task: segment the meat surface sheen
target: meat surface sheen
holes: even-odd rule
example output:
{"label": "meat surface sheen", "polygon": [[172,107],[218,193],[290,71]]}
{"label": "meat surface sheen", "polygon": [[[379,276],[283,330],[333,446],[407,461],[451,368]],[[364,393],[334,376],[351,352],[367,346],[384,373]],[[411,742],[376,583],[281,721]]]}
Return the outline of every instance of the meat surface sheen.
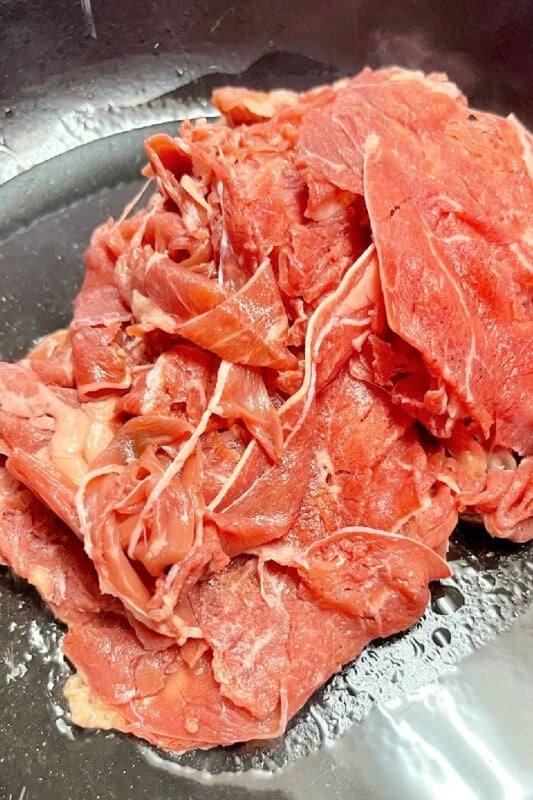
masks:
{"label": "meat surface sheen", "polygon": [[64,687],[76,723],[88,727],[117,728],[174,752],[276,737],[313,692],[371,641],[406,629],[424,614],[431,582],[450,575],[445,554],[459,515],[478,516],[492,535],[525,542],[533,537],[533,160],[531,135],[514,119],[469,109],[465,96],[444,77],[391,68],[362,74],[300,94],[282,90],[265,93],[232,86],[214,91],[220,122],[184,122],[177,137],[157,133],[144,143],[154,192],[143,209],[106,222],[95,231],[85,256],[86,274],[68,330],[54,332],[17,364],[0,363],[0,559],[33,584],[68,629],[63,649],[77,670]]}

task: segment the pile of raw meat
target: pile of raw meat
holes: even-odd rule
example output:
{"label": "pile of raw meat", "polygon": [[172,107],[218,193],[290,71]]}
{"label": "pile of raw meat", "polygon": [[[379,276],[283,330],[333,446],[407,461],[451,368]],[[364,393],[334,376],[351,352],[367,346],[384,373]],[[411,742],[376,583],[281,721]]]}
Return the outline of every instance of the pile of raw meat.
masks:
{"label": "pile of raw meat", "polygon": [[533,235],[532,136],[514,119],[470,110],[461,92],[444,77],[393,69],[362,74],[303,94],[222,88],[213,95],[222,121],[183,123],[178,139],[161,133],[146,141],[147,175],[157,188],[145,207],[98,227],[86,255],[86,273],[69,329],[51,334],[18,364],[0,364],[0,558],[33,584],[68,628],[63,649],[77,671],[64,688],[76,723],[88,727],[118,728],[174,751],[278,736],[314,690],[373,639],[406,629],[427,607],[429,583],[450,575],[444,556],[459,514],[480,520],[492,535],[524,542],[533,536]]}

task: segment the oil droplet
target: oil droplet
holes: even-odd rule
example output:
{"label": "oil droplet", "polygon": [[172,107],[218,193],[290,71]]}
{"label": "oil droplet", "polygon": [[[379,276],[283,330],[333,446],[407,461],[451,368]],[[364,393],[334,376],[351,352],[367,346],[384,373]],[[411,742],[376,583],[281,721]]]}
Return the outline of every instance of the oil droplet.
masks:
{"label": "oil droplet", "polygon": [[527,587],[524,582],[520,581],[516,581],[513,586],[513,598],[514,602],[523,600],[527,594]]}
{"label": "oil droplet", "polygon": [[353,675],[348,674],[344,676],[345,684],[346,688],[349,693],[355,697],[357,697],[360,691],[355,682],[355,679]]}
{"label": "oil droplet", "polygon": [[451,643],[451,635],[450,631],[446,628],[441,627],[436,629],[433,633],[432,636],[433,641],[440,647],[443,647]]}
{"label": "oil droplet", "polygon": [[490,573],[488,574],[480,575],[479,580],[479,585],[481,590],[490,591],[493,589],[496,584],[496,577]]}
{"label": "oil droplet", "polygon": [[433,611],[440,615],[448,615],[454,613],[464,605],[464,596],[456,587],[440,584],[436,588],[432,593],[431,606]]}
{"label": "oil droplet", "polygon": [[416,657],[420,657],[424,654],[425,650],[423,643],[422,643],[416,639],[413,639],[412,641],[413,651],[414,649],[414,654]]}
{"label": "oil droplet", "polygon": [[322,715],[319,709],[312,705],[309,710],[309,714],[312,718],[316,724],[321,744],[324,745],[328,743],[329,737],[329,733],[327,724]]}
{"label": "oil droplet", "polygon": [[403,671],[399,669],[395,669],[390,679],[392,684],[399,684],[401,681],[403,677]]}

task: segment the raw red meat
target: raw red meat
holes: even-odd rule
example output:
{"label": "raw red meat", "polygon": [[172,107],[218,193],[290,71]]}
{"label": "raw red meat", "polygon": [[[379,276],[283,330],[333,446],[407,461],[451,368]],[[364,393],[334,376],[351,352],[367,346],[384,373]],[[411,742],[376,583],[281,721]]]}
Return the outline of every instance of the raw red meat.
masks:
{"label": "raw red meat", "polygon": [[[91,562],[79,544],[37,500],[1,470],[0,518],[3,529],[0,556],[31,582],[70,629],[64,640],[64,652],[76,665],[80,673],[69,680],[66,688],[75,720],[81,724],[130,731],[162,747],[177,750],[279,736],[288,719],[331,674],[356,655],[369,640],[412,624],[421,615],[428,598],[427,582],[449,574],[446,564],[433,555],[426,566],[428,572],[417,586],[418,597],[407,601],[399,587],[386,593],[387,612],[392,618],[392,625],[368,614],[351,614],[322,606],[300,589],[299,575],[271,564],[259,564],[257,557],[238,557],[221,573],[196,585],[190,594],[190,607],[202,631],[202,637],[190,639],[182,648],[172,639],[148,639],[142,630],[131,627],[119,602],[100,592]],[[319,637],[323,647],[317,653],[315,637]]]}
{"label": "raw red meat", "polygon": [[69,330],[53,333],[18,364],[0,364],[0,510],[0,558],[36,586],[67,627],[64,650],[79,672],[65,686],[75,722],[134,733],[161,747],[176,751],[278,736],[312,692],[370,641],[407,628],[421,616],[429,598],[429,582],[449,576],[446,548],[459,514],[478,515],[492,534],[522,541],[533,538],[533,314],[531,137],[516,120],[469,110],[465,97],[443,77],[391,69],[361,75],[301,94],[225,88],[213,94],[223,120],[183,124],[178,139],[160,133],[146,141],[147,175],[158,187],[144,210],[105,222],[94,234],[86,255],[86,275]]}

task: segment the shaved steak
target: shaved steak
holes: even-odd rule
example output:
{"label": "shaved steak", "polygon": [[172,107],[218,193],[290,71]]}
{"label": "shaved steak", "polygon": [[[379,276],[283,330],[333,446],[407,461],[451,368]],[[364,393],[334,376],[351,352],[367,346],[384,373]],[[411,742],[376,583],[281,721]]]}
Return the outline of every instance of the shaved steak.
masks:
{"label": "shaved steak", "polygon": [[63,650],[77,670],[64,687],[75,723],[88,727],[117,728],[173,752],[277,737],[314,691],[372,640],[407,629],[424,613],[431,583],[449,576],[447,545],[460,515],[481,517],[490,534],[523,542],[533,538],[533,207],[531,136],[516,120],[469,109],[466,99],[446,77],[387,68],[303,93],[223,88],[213,93],[222,120],[184,122],[177,137],[157,133],[144,144],[149,163],[144,172],[156,189],[144,208],[132,214],[137,201],[95,230],[85,257],[86,273],[69,330],[53,332],[17,364],[0,364],[0,560],[33,584],[67,628]]}

